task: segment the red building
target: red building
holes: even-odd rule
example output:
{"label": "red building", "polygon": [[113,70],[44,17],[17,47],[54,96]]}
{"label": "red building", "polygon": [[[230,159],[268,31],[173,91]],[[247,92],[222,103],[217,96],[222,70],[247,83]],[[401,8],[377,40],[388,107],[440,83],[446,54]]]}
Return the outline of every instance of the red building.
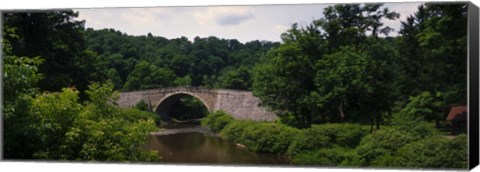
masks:
{"label": "red building", "polygon": [[467,125],[467,116],[468,110],[467,106],[453,106],[455,107],[451,107],[450,111],[446,119],[447,121],[451,121],[452,127],[452,134],[457,135],[455,134],[466,133]]}

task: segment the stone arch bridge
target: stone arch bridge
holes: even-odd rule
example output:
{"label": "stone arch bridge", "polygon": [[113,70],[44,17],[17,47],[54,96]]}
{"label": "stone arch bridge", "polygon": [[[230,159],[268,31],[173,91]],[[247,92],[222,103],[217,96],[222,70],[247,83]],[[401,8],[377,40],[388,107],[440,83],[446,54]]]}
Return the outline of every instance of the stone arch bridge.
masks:
{"label": "stone arch bridge", "polygon": [[260,101],[257,97],[253,96],[252,92],[248,91],[221,89],[210,89],[198,87],[170,87],[166,88],[162,88],[139,91],[124,92],[120,93],[120,98],[117,103],[121,107],[133,107],[140,101],[143,99],[149,106],[152,111],[162,116],[166,115],[170,112],[171,106],[185,96],[192,96],[200,100],[209,112],[220,110],[222,110],[232,115],[236,119],[246,119],[260,121],[273,121],[277,116],[273,113],[268,111],[259,105]]}

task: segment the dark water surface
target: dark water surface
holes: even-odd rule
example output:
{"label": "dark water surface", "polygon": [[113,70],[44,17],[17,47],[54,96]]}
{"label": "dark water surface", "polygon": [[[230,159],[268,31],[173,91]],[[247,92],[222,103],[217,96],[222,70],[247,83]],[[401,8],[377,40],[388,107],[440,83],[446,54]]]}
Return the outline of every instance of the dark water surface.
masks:
{"label": "dark water surface", "polygon": [[[217,164],[260,165],[288,165],[288,160],[286,157],[274,154],[256,153],[240,148],[234,144],[200,127],[189,127],[180,126],[178,127],[171,127],[159,133],[150,135],[147,141],[146,148],[152,150],[156,150],[162,158],[161,163],[203,164]],[[195,132],[191,131],[198,130]]]}

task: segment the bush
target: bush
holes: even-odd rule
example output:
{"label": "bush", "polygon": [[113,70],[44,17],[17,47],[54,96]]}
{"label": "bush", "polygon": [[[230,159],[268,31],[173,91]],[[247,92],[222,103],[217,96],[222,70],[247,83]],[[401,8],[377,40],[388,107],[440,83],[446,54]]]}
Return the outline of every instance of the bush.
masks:
{"label": "bush", "polygon": [[112,83],[102,84],[97,83],[90,86],[90,90],[87,90],[90,100],[83,105],[78,102],[78,92],[71,89],[62,89],[62,93],[45,93],[37,97],[33,100],[31,110],[37,118],[36,122],[32,125],[40,139],[38,143],[38,150],[34,150],[33,157],[38,159],[104,161],[153,161],[159,158],[155,152],[146,150],[143,147],[149,133],[157,129],[150,113],[132,109],[121,109],[110,104],[114,95]]}
{"label": "bush", "polygon": [[438,131],[433,130],[431,127],[429,127],[427,123],[423,121],[405,120],[398,120],[394,119],[396,122],[392,127],[400,131],[408,133],[417,140],[437,135],[439,134]]}
{"label": "bush", "polygon": [[[32,112],[33,116],[30,126],[35,132],[35,137],[29,138],[30,140],[38,139],[35,144],[36,152],[45,152],[43,157],[47,157],[50,159],[60,159],[64,153],[59,147],[63,144],[65,139],[64,137],[71,127],[79,114],[82,110],[82,105],[78,103],[78,91],[68,88],[64,88],[59,94],[58,92],[52,93],[44,93],[33,99],[30,111]],[[34,154],[34,158],[39,158],[39,157]]]}
{"label": "bush", "polygon": [[300,153],[296,155],[292,158],[291,163],[297,165],[309,165],[330,166],[339,166],[344,161],[351,151],[352,150],[340,147],[334,147],[336,148],[326,149],[320,149],[312,151]]}
{"label": "bush", "polygon": [[154,113],[140,110],[135,108],[127,108],[123,109],[120,109],[120,116],[127,121],[132,122],[140,120],[146,120],[151,119],[157,122],[160,120],[160,116]]}
{"label": "bush", "polygon": [[358,145],[362,137],[368,134],[368,130],[357,124],[324,124],[322,125],[314,125],[310,128],[303,130],[294,140],[288,151],[289,155],[294,155],[297,153],[299,153],[322,148],[328,148],[336,145],[341,147],[345,147],[352,148]]}
{"label": "bush", "polygon": [[209,128],[214,132],[218,132],[222,130],[226,125],[235,120],[234,119],[234,118],[228,114],[223,111],[218,111],[211,113],[207,114],[207,116],[201,119],[201,125]]}
{"label": "bush", "polygon": [[395,151],[402,146],[407,144],[417,139],[410,134],[406,132],[402,132],[394,128],[384,128],[375,132],[366,136],[362,139],[359,146],[355,148],[356,154],[358,155],[357,159],[352,159],[351,162],[346,162],[347,165],[362,166],[384,166],[384,162],[380,163],[379,159],[380,157],[385,158],[385,156],[394,155]]}
{"label": "bush", "polygon": [[247,127],[244,131],[243,136],[243,141],[248,148],[256,152],[284,153],[286,152],[291,143],[293,138],[300,132],[299,130],[282,124],[268,123],[256,123],[255,125],[251,125]]}
{"label": "bush", "polygon": [[398,151],[397,166],[408,167],[435,168],[468,168],[468,153],[466,135],[461,135],[452,140],[442,137],[432,137],[413,142],[402,147]]}
{"label": "bush", "polygon": [[411,118],[401,113],[394,113],[392,117],[392,127],[400,131],[409,133],[412,136],[417,140],[436,135],[439,133],[435,131],[430,127],[428,126],[427,122],[426,122],[421,119]]}
{"label": "bush", "polygon": [[149,103],[148,105],[142,98],[140,101],[135,104],[135,108],[139,110],[146,111],[150,111],[149,107]]}
{"label": "bush", "polygon": [[255,122],[254,121],[242,120],[236,120],[227,125],[221,132],[221,135],[232,142],[236,143],[240,143],[243,142],[243,134],[248,126],[251,126],[255,124]]}
{"label": "bush", "polygon": [[240,120],[242,121],[236,121],[226,126],[224,130],[220,133],[229,140],[236,143],[240,143],[246,146],[250,150],[257,152],[281,153],[285,153],[291,143],[293,138],[300,132],[299,130],[282,124],[261,122],[246,121]]}

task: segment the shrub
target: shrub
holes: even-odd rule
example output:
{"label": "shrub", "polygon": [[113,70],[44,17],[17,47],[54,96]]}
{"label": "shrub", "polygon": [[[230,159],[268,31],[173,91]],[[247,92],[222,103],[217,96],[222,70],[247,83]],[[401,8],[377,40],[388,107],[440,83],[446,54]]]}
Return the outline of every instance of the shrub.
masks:
{"label": "shrub", "polygon": [[135,104],[135,108],[139,110],[146,111],[150,111],[149,107],[149,103],[148,105],[142,98],[140,101]]}
{"label": "shrub", "polygon": [[258,122],[239,120],[241,121],[236,121],[228,125],[222,130],[221,134],[229,140],[236,143],[240,143],[245,145],[248,149],[257,152],[285,153],[291,143],[293,138],[301,131],[299,130],[282,124],[274,123]]}
{"label": "shrub", "polygon": [[349,165],[372,166],[382,166],[377,159],[380,157],[391,155],[394,155],[395,151],[402,146],[407,144],[417,139],[410,134],[406,132],[402,132],[395,128],[384,128],[375,132],[366,136],[362,139],[359,146],[355,148],[358,159],[353,160],[359,162],[345,162]]}
{"label": "shrub", "polygon": [[414,115],[415,114],[408,114],[404,113],[407,112],[409,108],[408,106],[401,111],[403,112],[396,113],[392,115],[392,118],[391,123],[394,128],[403,132],[407,132],[418,139],[422,139],[428,137],[438,134],[432,128],[428,127],[427,123],[422,119],[410,117]]}
{"label": "shrub", "polygon": [[323,148],[328,148],[336,145],[341,147],[345,147],[352,148],[358,145],[362,137],[368,134],[368,130],[356,124],[325,124],[321,125],[314,125],[310,128],[303,130],[294,140],[288,151],[289,155],[293,155],[297,153]]}
{"label": "shrub", "polygon": [[143,147],[150,132],[157,130],[154,121],[149,113],[134,109],[124,110],[109,104],[113,95],[113,84],[109,83],[105,84],[97,84],[90,85],[90,90],[87,90],[90,100],[83,105],[78,102],[78,92],[71,89],[63,89],[61,93],[44,93],[33,100],[31,110],[38,118],[38,122],[33,125],[41,139],[39,143],[40,147],[33,154],[33,158],[44,159],[78,160],[97,161],[153,161],[159,158],[155,152],[146,150]]}
{"label": "shrub", "polygon": [[293,138],[299,133],[299,130],[282,124],[268,123],[255,123],[255,125],[251,125],[247,127],[242,135],[244,140],[242,142],[251,150],[258,152],[283,153],[286,152],[291,143]]}
{"label": "shrub", "polygon": [[237,143],[238,143],[242,142],[243,132],[244,134],[245,130],[247,127],[255,124],[255,122],[246,120],[236,120],[238,121],[234,121],[229,124],[221,131],[221,135],[232,142]]}
{"label": "shrub", "polygon": [[436,168],[468,168],[468,159],[467,141],[465,135],[461,135],[452,140],[442,137],[432,137],[413,142],[402,147],[398,151],[397,166],[408,167]]}
{"label": "shrub", "polygon": [[[30,108],[33,116],[30,126],[35,132],[35,137],[29,138],[30,139],[38,139],[35,145],[37,152],[44,152],[43,158],[47,157],[51,159],[61,159],[63,152],[60,148],[59,150],[60,145],[64,143],[64,137],[71,127],[76,119],[78,114],[82,111],[82,105],[78,103],[78,91],[69,88],[65,88],[59,93],[45,93],[40,95],[33,100]],[[34,154],[35,159],[39,157]]]}
{"label": "shrub", "polygon": [[312,151],[300,153],[296,155],[292,158],[291,163],[297,165],[309,165],[330,166],[339,166],[344,161],[351,151],[352,150],[340,147],[334,147],[336,148],[326,149],[320,149]]}
{"label": "shrub", "polygon": [[154,113],[140,110],[135,108],[126,108],[120,110],[121,117],[127,121],[131,122],[141,120],[146,120],[151,119],[157,122],[160,120],[160,116]]}
{"label": "shrub", "polygon": [[406,120],[404,121],[394,120],[398,122],[393,126],[393,127],[400,131],[409,133],[413,138],[414,136],[416,141],[417,140],[429,137],[436,135],[438,135],[438,132],[429,127],[427,123],[423,121],[418,121],[410,120],[412,121]]}
{"label": "shrub", "polygon": [[228,114],[223,111],[218,111],[211,113],[207,114],[207,116],[201,119],[201,125],[209,128],[214,132],[218,132],[222,130],[226,125],[235,120],[234,119],[234,118]]}

